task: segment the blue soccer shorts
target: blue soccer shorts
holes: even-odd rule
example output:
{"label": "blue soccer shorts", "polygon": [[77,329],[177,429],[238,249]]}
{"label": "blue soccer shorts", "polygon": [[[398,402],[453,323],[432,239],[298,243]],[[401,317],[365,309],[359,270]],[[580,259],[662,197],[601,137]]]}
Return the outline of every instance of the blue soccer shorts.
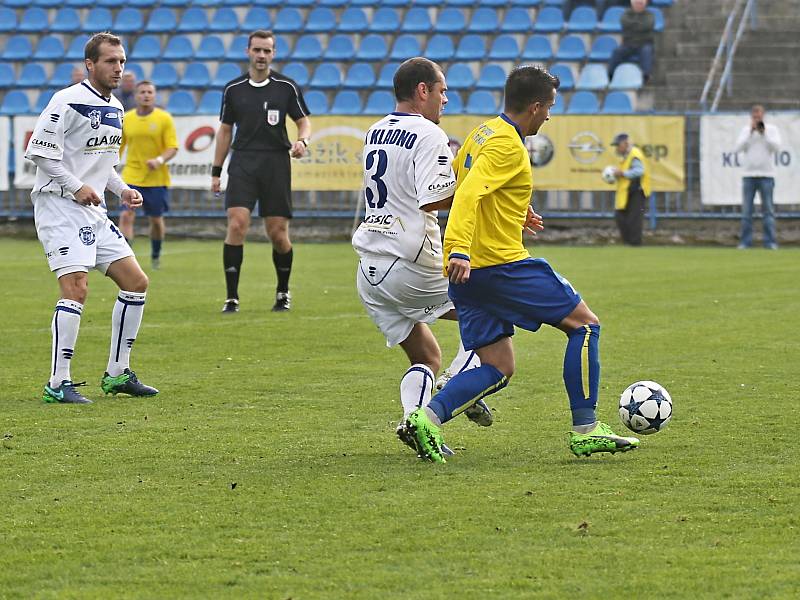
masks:
{"label": "blue soccer shorts", "polygon": [[168,188],[165,186],[158,186],[142,187],[133,185],[129,185],[130,188],[138,190],[141,194],[143,198],[143,203],[142,208],[146,216],[153,217],[159,217],[169,211],[168,198]]}
{"label": "blue soccer shorts", "polygon": [[531,331],[537,331],[542,324],[557,325],[574,310],[582,299],[566,279],[552,269],[546,260],[529,258],[520,261],[472,270],[468,282],[461,284],[450,284],[448,292],[457,310],[461,337],[465,349],[474,350],[513,335],[515,326]]}

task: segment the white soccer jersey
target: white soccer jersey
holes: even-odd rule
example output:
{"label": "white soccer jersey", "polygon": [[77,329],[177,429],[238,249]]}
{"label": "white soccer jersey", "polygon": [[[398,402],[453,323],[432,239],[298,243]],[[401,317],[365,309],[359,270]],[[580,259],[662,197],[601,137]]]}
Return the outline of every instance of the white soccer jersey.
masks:
{"label": "white soccer jersey", "polygon": [[[92,189],[102,198],[112,170],[118,164],[124,111],[118,99],[112,95],[108,100],[84,81],[56,93],[40,116],[26,148],[26,158],[38,156],[61,161],[66,170]],[[36,179],[32,195],[34,202],[39,194],[51,194],[72,201],[74,196],[37,169]],[[105,202],[91,209],[106,215]]]}
{"label": "white soccer jersey", "polygon": [[391,113],[374,124],[367,132],[363,156],[366,217],[353,236],[352,243],[359,255],[384,255],[402,258],[421,265],[437,268],[442,266],[442,246],[437,211],[425,212],[420,207],[448,198],[454,193],[456,180],[452,167],[452,155],[446,134],[436,125],[418,114]]}

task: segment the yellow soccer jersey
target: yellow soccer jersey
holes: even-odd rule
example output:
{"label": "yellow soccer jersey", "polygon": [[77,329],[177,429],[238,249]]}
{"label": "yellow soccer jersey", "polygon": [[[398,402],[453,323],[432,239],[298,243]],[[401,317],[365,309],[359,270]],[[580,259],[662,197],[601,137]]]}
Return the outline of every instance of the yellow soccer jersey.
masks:
{"label": "yellow soccer jersey", "polygon": [[162,154],[166,148],[178,148],[177,137],[174,123],[170,113],[156,107],[150,114],[142,116],[137,114],[135,109],[126,112],[124,116],[122,140],[120,155],[127,149],[127,154],[121,176],[127,184],[145,187],[169,186],[170,180],[168,168],[165,164],[154,170],[148,169],[146,161]]}
{"label": "yellow soccer jersey", "polygon": [[444,267],[453,253],[469,256],[472,269],[513,262],[530,257],[522,242],[522,233],[532,192],[532,178],[530,160],[521,135],[515,125],[504,114],[481,124],[471,132],[456,156],[453,166],[457,176],[457,186],[445,233],[444,246]]}

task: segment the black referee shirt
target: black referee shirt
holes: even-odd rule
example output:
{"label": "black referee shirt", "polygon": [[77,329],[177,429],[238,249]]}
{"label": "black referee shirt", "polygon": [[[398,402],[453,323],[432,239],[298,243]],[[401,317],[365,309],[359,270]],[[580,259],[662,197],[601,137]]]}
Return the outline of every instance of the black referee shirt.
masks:
{"label": "black referee shirt", "polygon": [[233,150],[260,151],[285,151],[291,148],[286,129],[285,122],[287,114],[295,121],[310,114],[298,85],[292,80],[271,69],[266,85],[254,85],[250,82],[248,72],[228,83],[224,89],[220,117],[222,123],[236,126],[236,131],[232,146]]}

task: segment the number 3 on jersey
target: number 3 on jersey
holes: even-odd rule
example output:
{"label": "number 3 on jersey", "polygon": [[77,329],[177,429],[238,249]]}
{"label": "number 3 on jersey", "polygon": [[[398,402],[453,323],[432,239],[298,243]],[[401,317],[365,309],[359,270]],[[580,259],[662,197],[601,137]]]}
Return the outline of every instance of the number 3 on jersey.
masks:
{"label": "number 3 on jersey", "polygon": [[383,208],[387,200],[388,191],[385,183],[382,179],[386,172],[388,165],[388,159],[386,151],[381,149],[369,152],[366,158],[366,168],[367,172],[372,172],[374,166],[375,172],[369,176],[370,181],[367,185],[365,192],[366,202],[370,208]]}

